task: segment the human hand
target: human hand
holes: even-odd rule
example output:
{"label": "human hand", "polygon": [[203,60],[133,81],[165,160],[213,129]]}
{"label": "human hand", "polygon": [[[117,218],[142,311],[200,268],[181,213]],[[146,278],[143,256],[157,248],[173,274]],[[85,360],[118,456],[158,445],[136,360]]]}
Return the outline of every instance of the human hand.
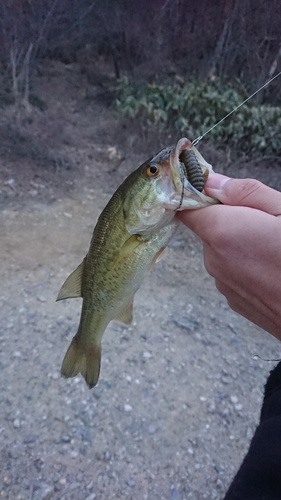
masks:
{"label": "human hand", "polygon": [[223,204],[196,210],[187,210],[177,213],[180,220],[203,240],[204,263],[209,274],[215,278],[216,287],[226,298],[230,307],[235,311],[281,340],[281,193],[274,190],[253,179],[233,179],[217,174],[210,174],[204,189],[207,195],[219,199]]}

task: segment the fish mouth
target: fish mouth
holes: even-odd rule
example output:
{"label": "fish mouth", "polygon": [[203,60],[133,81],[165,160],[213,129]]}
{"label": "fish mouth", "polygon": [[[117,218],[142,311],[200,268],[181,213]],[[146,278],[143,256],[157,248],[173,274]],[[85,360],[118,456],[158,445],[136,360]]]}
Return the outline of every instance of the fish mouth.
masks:
{"label": "fish mouth", "polygon": [[[156,156],[151,159],[151,163],[158,163],[164,166],[165,174],[159,177],[156,187],[159,202],[161,203],[163,208],[175,211],[188,209],[199,208],[217,203],[218,201],[206,195],[202,192],[209,173],[213,172],[212,166],[206,161],[189,139],[185,138],[181,138],[176,145],[161,150]],[[194,170],[191,176],[191,166]]]}
{"label": "fish mouth", "polygon": [[188,149],[192,148],[192,144],[190,140],[186,138],[181,138],[172,150],[170,154],[170,161],[171,173],[172,181],[176,190],[181,189],[182,184],[184,179],[182,174],[185,173],[182,168],[180,160],[180,156],[182,152]]}
{"label": "fish mouth", "polygon": [[175,158],[179,161],[180,154],[185,150],[187,149],[191,149],[192,148],[192,144],[190,140],[186,138],[181,138],[175,147],[174,151],[172,151],[171,156],[172,161],[176,159]]}
{"label": "fish mouth", "polygon": [[218,201],[207,196],[202,192],[209,173],[213,172],[212,166],[208,163],[199,152],[192,144],[190,140],[186,138],[181,138],[176,145],[171,151],[170,156],[171,177],[174,188],[179,197],[179,202],[176,210],[183,210],[187,208],[197,208],[216,203]]}

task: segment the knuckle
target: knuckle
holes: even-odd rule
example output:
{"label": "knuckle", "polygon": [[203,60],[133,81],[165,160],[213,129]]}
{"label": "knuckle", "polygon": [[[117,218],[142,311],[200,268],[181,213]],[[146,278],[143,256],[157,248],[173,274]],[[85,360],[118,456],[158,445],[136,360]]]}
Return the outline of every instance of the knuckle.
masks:
{"label": "knuckle", "polygon": [[227,297],[227,287],[218,279],[216,279],[215,282],[216,287],[219,292],[226,297]]}
{"label": "knuckle", "polygon": [[244,180],[240,180],[238,185],[236,188],[236,197],[239,199],[240,203],[247,199],[258,191],[263,188],[263,184],[259,181],[255,179],[242,179]]}
{"label": "knuckle", "polygon": [[241,306],[239,305],[239,301],[237,301],[237,296],[233,290],[221,281],[217,279],[215,281],[216,289],[224,296],[227,302],[229,307],[235,312],[241,314]]}

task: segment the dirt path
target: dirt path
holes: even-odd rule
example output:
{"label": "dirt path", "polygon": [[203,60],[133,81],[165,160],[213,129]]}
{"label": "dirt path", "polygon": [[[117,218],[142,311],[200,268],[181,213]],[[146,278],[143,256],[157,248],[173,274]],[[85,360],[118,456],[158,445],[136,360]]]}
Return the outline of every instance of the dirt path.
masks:
{"label": "dirt path", "polygon": [[[118,323],[111,323],[104,335],[101,374],[97,387],[90,392],[80,376],[70,380],[61,379],[59,373],[61,361],[78,324],[81,303],[79,299],[55,303],[56,296],[63,281],[85,255],[96,220],[121,174],[117,173],[111,183],[102,183],[102,172],[108,172],[108,163],[102,155],[98,162],[91,162],[91,174],[87,180],[87,161],[83,161],[85,177],[78,176],[71,193],[51,202],[34,193],[21,204],[16,197],[8,197],[0,212],[1,310],[0,362],[1,368],[0,391],[0,498],[12,500],[107,500],[111,498],[138,500],[184,500],[221,499],[245,452],[258,420],[263,385],[270,369],[276,364],[253,359],[255,353],[265,358],[280,358],[280,343],[231,311],[203,267],[200,242],[184,228],[180,229],[163,259],[146,278],[135,300],[134,323],[128,328]],[[129,158],[125,168],[130,169]]]}
{"label": "dirt path", "polygon": [[111,324],[104,337],[101,377],[97,387],[90,392],[81,377],[66,381],[58,375],[62,357],[77,327],[81,303],[79,299],[55,304],[56,295],[64,279],[81,260],[86,252],[92,229],[101,208],[105,204],[107,196],[86,188],[73,199],[64,199],[50,206],[32,202],[22,210],[8,209],[1,212],[1,243],[2,283],[0,300],[2,313],[1,326],[1,487],[0,499],[106,499],[110,498],[151,499],[220,499],[245,452],[258,417],[262,385],[272,364],[251,359],[255,352],[267,358],[276,358],[277,342],[230,311],[203,269],[199,242],[183,228],[172,243],[165,257],[146,279],[136,298],[133,327],[126,328],[116,322]]}

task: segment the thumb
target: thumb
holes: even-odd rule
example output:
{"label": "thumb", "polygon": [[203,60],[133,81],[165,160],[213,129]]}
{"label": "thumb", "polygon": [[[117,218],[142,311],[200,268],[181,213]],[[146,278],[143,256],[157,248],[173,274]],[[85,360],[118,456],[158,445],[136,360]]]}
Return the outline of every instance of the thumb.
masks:
{"label": "thumb", "polygon": [[245,206],[263,211],[269,214],[277,216],[281,215],[281,193],[268,187],[255,179],[232,179],[220,174],[210,174],[205,185],[204,190],[207,195],[217,199],[226,205],[237,206]]}

